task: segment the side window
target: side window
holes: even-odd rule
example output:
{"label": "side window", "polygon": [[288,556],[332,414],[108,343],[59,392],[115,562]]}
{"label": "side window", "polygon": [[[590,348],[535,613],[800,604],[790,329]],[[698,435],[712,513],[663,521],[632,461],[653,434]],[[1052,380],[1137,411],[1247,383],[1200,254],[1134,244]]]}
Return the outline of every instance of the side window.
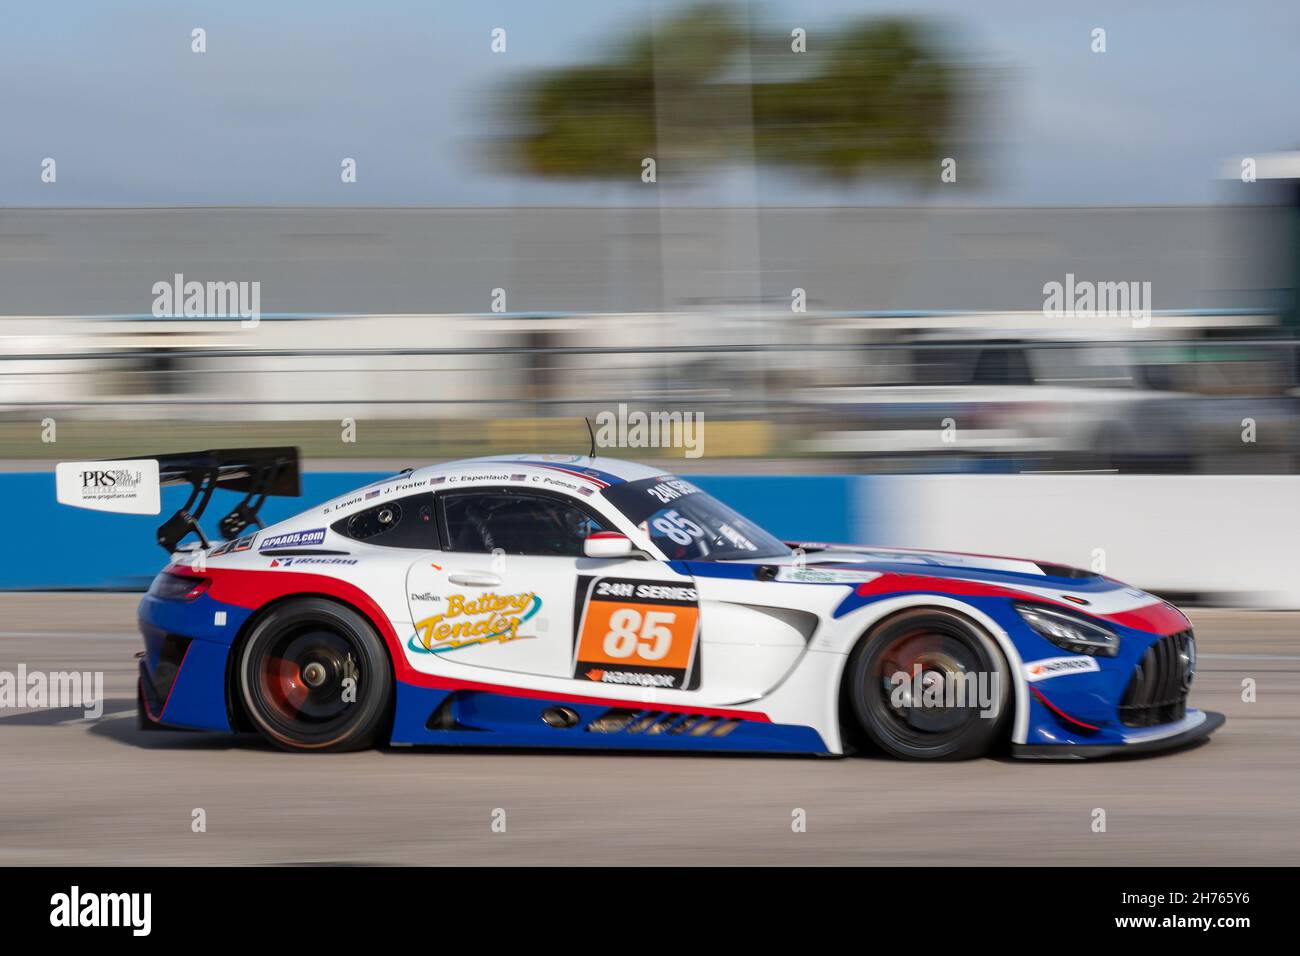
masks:
{"label": "side window", "polygon": [[445,493],[441,495],[450,551],[489,553],[499,549],[507,554],[546,556],[582,556],[584,539],[596,531],[609,530],[601,520],[575,503],[558,497],[504,491],[487,493]]}
{"label": "side window", "polygon": [[430,550],[439,549],[433,497],[429,492],[394,500],[385,501],[336,521],[331,526],[335,532],[355,540],[390,547]]}

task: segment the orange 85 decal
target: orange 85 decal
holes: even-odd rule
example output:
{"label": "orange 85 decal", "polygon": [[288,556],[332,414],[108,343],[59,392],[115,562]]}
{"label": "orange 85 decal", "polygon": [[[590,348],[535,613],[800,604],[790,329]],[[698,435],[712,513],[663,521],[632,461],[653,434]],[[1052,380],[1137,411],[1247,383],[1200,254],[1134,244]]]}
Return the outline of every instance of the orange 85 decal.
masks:
{"label": "orange 85 decal", "polygon": [[591,582],[576,641],[574,675],[576,679],[644,687],[683,689],[695,657],[699,628],[699,614],[696,591],[692,585],[602,577]]}

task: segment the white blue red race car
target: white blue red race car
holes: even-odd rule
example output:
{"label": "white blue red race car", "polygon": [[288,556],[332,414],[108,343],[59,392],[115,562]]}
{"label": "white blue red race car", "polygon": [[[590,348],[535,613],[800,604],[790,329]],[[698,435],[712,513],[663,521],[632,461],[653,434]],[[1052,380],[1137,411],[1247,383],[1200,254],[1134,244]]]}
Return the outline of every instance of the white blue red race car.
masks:
{"label": "white blue red race car", "polygon": [[[299,493],[296,449],[228,450],[59,466],[59,499],[79,507],[158,512],[159,486],[188,483],[190,500],[159,529],[159,542],[173,555],[138,608],[145,649],[139,663],[141,723],[226,732],[255,729],[275,744],[292,750],[340,750],[390,744],[770,752],[839,754],[872,747],[904,758],[967,758],[1006,747],[1017,756],[1076,758],[1175,747],[1207,736],[1224,718],[1187,707],[1197,657],[1190,622],[1169,603],[1103,576],[1043,562],[925,551],[782,542],[688,481],[625,461],[593,457],[528,455],[474,459],[403,472],[259,529],[257,511],[266,496]],[[217,487],[243,492],[245,498],[219,523],[225,541],[209,541],[197,520]]]}

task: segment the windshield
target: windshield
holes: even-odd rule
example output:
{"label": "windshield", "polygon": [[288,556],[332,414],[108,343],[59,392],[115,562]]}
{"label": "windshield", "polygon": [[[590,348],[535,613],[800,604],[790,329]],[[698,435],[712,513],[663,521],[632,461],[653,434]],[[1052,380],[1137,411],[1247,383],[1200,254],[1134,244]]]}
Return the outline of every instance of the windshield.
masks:
{"label": "windshield", "polygon": [[628,518],[642,529],[670,560],[726,560],[766,558],[790,555],[791,551],[784,544],[757,525],[685,480],[667,475],[611,486],[604,490],[605,497]]}

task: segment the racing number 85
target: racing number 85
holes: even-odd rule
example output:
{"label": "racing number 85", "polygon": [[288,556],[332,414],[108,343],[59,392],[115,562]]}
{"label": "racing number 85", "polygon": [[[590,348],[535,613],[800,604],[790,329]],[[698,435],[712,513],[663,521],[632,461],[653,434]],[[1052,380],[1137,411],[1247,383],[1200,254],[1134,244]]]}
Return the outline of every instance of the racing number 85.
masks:
{"label": "racing number 85", "polygon": [[694,589],[688,586],[664,586],[663,582],[604,578],[593,581],[588,591],[589,597],[581,614],[574,654],[574,677],[601,680],[607,667],[620,674],[634,671],[671,677],[673,682],[662,686],[682,687],[692,663],[698,638],[700,613]]}
{"label": "racing number 85", "polygon": [[681,515],[676,510],[672,510],[659,517],[655,518],[652,524],[655,529],[674,543],[681,546],[690,545],[695,539],[704,538],[705,531],[695,522]]}
{"label": "racing number 85", "polygon": [[676,611],[648,610],[643,614],[635,608],[625,607],[612,612],[609,619],[609,629],[603,640],[603,650],[608,657],[618,659],[628,658],[635,655],[644,660],[651,661],[662,660],[669,653],[672,643],[672,628],[676,621]]}

